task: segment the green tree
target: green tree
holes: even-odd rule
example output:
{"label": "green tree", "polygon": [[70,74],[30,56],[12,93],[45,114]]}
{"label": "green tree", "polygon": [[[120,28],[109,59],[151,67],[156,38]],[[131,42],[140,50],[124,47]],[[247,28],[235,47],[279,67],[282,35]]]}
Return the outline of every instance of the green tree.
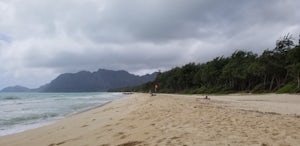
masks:
{"label": "green tree", "polygon": [[295,63],[297,64],[290,65],[287,67],[288,69],[291,73],[292,77],[294,77],[297,81],[297,87],[299,90],[300,86],[300,63]]}
{"label": "green tree", "polygon": [[218,57],[208,62],[199,64],[191,63],[185,65],[181,67],[177,67],[165,72],[159,74],[154,82],[139,87],[139,89],[145,89],[150,87],[152,88],[154,83],[159,84],[161,92],[188,92],[193,91],[193,93],[197,93],[201,92],[206,93],[215,93],[220,91],[256,91],[260,90],[269,91],[276,91],[293,81],[297,81],[297,86],[299,89],[300,79],[299,75],[300,71],[300,46],[295,46],[290,35],[288,34],[283,39],[276,41],[276,47],[272,50],[266,50],[259,56],[251,52],[243,51],[236,51],[229,57]]}
{"label": "green tree", "polygon": [[250,75],[249,70],[248,68],[251,63],[254,62],[257,56],[258,55],[251,53],[253,52],[237,51],[233,53],[227,65],[224,67],[222,77],[229,80],[229,86],[237,90],[245,90],[250,81]]}
{"label": "green tree", "polygon": [[273,50],[276,51],[281,52],[285,52],[291,49],[292,47],[293,45],[294,47],[294,42],[291,40],[293,39],[291,35],[289,34],[287,34],[287,35],[282,38],[283,39],[277,40],[275,49]]}

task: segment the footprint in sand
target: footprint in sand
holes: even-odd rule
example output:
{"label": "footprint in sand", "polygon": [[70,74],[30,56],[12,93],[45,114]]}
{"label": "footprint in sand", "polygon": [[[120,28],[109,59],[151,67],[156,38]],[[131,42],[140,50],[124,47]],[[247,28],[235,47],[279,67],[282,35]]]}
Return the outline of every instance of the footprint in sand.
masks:
{"label": "footprint in sand", "polygon": [[114,137],[120,137],[120,139],[125,139],[127,137],[124,132],[120,132],[116,134],[115,133]]}
{"label": "footprint in sand", "polygon": [[135,129],[137,127],[135,125],[131,125],[127,127],[130,129]]}
{"label": "footprint in sand", "polygon": [[156,141],[157,145],[158,144],[164,141],[165,141],[166,138],[163,138]]}
{"label": "footprint in sand", "polygon": [[138,141],[131,141],[117,145],[118,146],[133,146],[142,144],[144,142]]}
{"label": "footprint in sand", "polygon": [[123,135],[119,138],[122,139],[124,139],[128,136],[124,135]]}
{"label": "footprint in sand", "polygon": [[117,136],[125,134],[124,132],[120,132],[116,134],[114,135]]}
{"label": "footprint in sand", "polygon": [[280,134],[276,132],[271,134],[273,135],[271,136],[276,136]]}
{"label": "footprint in sand", "polygon": [[57,146],[65,143],[65,141],[61,141],[63,142],[55,143],[57,144],[53,143],[48,145],[49,146]]}
{"label": "footprint in sand", "polygon": [[266,143],[262,143],[261,146],[270,146]]}
{"label": "footprint in sand", "polygon": [[90,125],[82,125],[81,128],[83,128],[88,126]]}
{"label": "footprint in sand", "polygon": [[108,131],[112,131],[114,129],[111,128],[109,129],[106,130]]}

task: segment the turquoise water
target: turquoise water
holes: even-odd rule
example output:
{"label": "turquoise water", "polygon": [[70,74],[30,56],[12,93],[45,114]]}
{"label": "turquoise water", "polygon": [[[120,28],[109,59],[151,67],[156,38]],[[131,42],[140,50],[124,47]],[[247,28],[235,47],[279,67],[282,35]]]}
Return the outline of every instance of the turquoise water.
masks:
{"label": "turquoise water", "polygon": [[99,106],[114,100],[123,97],[123,95],[119,93],[104,93],[98,93],[0,93],[0,136],[20,132],[25,130],[34,128],[42,126],[48,124],[72,114],[75,114],[82,111]]}

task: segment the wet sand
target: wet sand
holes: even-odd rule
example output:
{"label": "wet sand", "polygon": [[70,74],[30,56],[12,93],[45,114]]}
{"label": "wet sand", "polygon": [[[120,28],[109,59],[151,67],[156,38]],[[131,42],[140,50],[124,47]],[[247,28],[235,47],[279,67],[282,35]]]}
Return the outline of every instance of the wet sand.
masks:
{"label": "wet sand", "polygon": [[153,146],[158,145],[188,145],[202,146],[211,145],[254,145],[261,146],[276,145],[280,146],[289,145],[300,145],[300,95],[277,95],[273,94],[261,95],[237,95],[215,96],[209,96],[210,100],[202,99],[204,96],[173,95],[161,94],[151,97],[147,94],[133,94],[126,98],[115,101],[104,106],[69,117],[54,124],[12,135],[0,137],[0,145],[3,146],[87,146],[113,146],[117,145],[122,146],[147,145]]}

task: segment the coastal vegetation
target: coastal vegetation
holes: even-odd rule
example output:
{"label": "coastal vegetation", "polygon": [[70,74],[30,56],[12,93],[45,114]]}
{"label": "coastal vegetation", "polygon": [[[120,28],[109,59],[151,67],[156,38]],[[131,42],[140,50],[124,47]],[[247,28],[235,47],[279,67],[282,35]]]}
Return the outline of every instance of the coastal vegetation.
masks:
{"label": "coastal vegetation", "polygon": [[147,92],[152,89],[153,90],[155,85],[159,86],[157,92],[170,93],[184,93],[193,94],[210,93],[219,94],[240,92],[251,93],[266,93],[270,92],[283,93],[300,93],[300,38],[297,46],[290,34],[288,34],[276,42],[276,47],[272,50],[266,50],[260,55],[254,53],[250,51],[237,50],[230,57],[218,57],[205,63],[190,63],[180,67],[176,67],[168,71],[159,73],[155,81],[131,88],[123,88],[122,91],[130,91]]}

